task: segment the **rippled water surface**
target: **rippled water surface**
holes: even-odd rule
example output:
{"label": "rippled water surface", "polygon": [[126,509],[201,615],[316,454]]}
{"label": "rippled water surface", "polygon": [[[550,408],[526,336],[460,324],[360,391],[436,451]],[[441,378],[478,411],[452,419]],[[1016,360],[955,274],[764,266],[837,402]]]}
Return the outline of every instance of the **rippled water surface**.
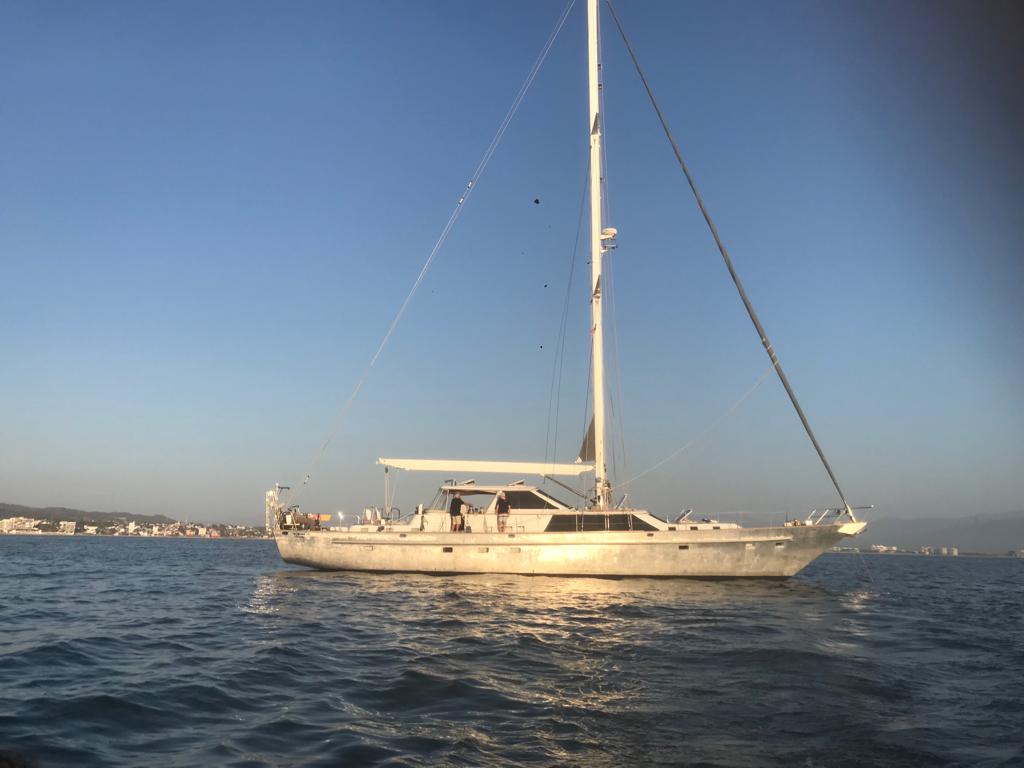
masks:
{"label": "rippled water surface", "polygon": [[0,746],[32,756],[41,766],[196,765],[580,766],[663,765],[750,766],[1024,766],[1024,560],[825,555],[798,577],[786,582],[569,579],[497,576],[405,576],[313,572],[282,565],[271,542],[0,536]]}

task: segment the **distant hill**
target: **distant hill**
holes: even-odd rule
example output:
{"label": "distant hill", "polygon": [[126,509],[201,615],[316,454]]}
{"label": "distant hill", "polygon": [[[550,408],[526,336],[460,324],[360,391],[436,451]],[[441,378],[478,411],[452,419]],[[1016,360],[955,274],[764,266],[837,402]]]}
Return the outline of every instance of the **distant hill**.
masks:
{"label": "distant hill", "polygon": [[106,512],[88,511],[58,507],[37,508],[0,502],[0,519],[12,517],[23,517],[46,520],[54,522],[67,521],[98,523],[107,523],[121,521],[145,524],[168,524],[176,521],[163,515],[147,515],[117,512]]}
{"label": "distant hill", "polygon": [[997,515],[972,515],[955,518],[936,518],[904,519],[888,518],[872,521],[870,515],[865,517],[869,523],[867,530],[855,539],[855,545],[862,548],[876,543],[908,549],[915,549],[923,546],[940,547],[957,547],[963,552],[1003,554],[1011,550],[1024,550],[1024,510]]}

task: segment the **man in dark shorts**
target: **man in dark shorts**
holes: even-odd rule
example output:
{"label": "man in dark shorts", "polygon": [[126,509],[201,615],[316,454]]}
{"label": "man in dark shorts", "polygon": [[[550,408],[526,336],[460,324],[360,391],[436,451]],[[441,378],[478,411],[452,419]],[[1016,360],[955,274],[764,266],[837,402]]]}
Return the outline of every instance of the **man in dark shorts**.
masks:
{"label": "man in dark shorts", "polygon": [[498,531],[503,533],[506,532],[507,523],[510,507],[504,491],[499,491],[497,495],[496,506]]}
{"label": "man in dark shorts", "polygon": [[449,508],[449,512],[451,521],[451,532],[461,531],[464,530],[465,523],[462,510],[465,505],[459,492],[455,492],[452,497]]}

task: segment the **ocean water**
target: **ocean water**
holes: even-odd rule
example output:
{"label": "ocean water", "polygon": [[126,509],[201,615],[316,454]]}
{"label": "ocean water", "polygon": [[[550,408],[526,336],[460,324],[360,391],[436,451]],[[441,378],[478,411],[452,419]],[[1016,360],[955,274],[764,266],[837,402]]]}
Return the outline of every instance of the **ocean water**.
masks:
{"label": "ocean water", "polygon": [[0,749],[14,750],[43,766],[722,766],[1024,766],[1024,560],[828,554],[787,582],[562,579],[545,577],[411,576],[312,572],[281,564],[271,542],[0,536]]}

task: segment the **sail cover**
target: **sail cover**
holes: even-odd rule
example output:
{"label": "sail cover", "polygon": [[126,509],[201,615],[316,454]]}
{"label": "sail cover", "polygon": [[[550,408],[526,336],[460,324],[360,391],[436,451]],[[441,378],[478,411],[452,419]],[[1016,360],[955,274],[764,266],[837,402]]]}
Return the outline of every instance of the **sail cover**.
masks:
{"label": "sail cover", "polygon": [[543,462],[519,462],[497,461],[417,459],[379,458],[377,463],[383,466],[407,470],[467,473],[491,473],[525,475],[566,475],[577,476],[593,470],[593,465],[585,463],[562,464]]}

